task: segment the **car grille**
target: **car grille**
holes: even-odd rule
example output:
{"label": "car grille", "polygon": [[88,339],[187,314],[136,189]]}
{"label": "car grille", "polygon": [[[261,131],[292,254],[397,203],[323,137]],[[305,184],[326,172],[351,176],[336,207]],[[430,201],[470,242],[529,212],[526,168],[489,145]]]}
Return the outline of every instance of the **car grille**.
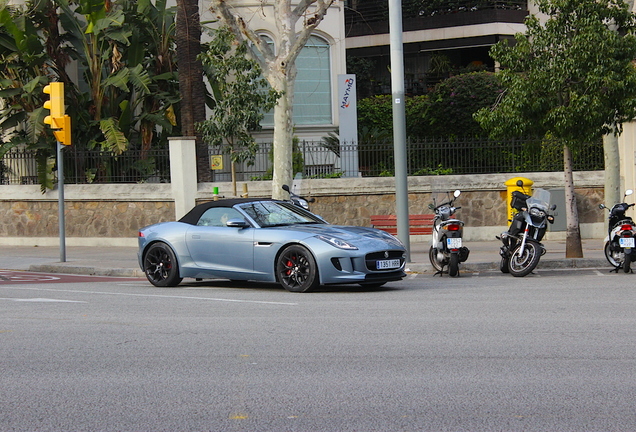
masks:
{"label": "car grille", "polygon": [[377,265],[377,261],[379,260],[400,259],[400,267],[404,264],[405,260],[404,256],[404,252],[399,250],[392,250],[390,251],[386,251],[370,253],[365,256],[365,260],[366,268],[371,271],[391,272],[396,270],[395,268],[383,270],[378,270]]}

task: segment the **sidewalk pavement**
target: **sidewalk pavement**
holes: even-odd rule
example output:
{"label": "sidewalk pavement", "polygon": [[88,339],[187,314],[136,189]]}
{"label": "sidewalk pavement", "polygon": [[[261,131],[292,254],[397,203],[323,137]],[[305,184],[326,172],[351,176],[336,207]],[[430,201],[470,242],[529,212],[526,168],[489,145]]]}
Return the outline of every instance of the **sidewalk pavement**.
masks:
{"label": "sidewalk pavement", "polygon": [[[66,262],[60,262],[60,247],[0,246],[0,270],[14,270],[53,273],[129,277],[145,277],[138,264],[136,247],[66,247]],[[606,268],[611,267],[604,256],[602,239],[584,239],[583,244],[584,258],[565,259],[565,240],[549,240],[543,242],[547,251],[538,264],[537,270],[552,268]],[[471,250],[468,260],[460,265],[460,272],[473,271],[498,270],[500,261],[499,252],[500,242],[493,238],[493,241],[463,242]],[[429,242],[419,241],[410,243],[411,255],[411,262],[407,263],[407,272],[434,274],[428,258]]]}

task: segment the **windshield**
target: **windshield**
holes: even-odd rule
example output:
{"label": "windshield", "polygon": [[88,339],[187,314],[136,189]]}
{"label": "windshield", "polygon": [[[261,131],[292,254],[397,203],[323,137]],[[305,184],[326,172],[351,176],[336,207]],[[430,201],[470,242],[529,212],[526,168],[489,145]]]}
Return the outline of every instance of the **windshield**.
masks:
{"label": "windshield", "polygon": [[290,203],[273,201],[261,201],[257,202],[251,202],[237,206],[257,223],[261,227],[267,227],[301,224],[324,224],[325,222],[313,214]]}
{"label": "windshield", "polygon": [[550,204],[551,195],[549,191],[541,188],[535,188],[532,197],[527,200],[528,207],[534,206],[535,207],[540,207],[544,209],[548,209]]}

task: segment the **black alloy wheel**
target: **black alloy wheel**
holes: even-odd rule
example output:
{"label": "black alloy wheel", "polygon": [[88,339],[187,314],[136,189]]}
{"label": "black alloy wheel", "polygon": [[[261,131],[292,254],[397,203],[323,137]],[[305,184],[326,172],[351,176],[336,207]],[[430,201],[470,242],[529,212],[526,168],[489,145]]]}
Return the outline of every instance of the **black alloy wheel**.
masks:
{"label": "black alloy wheel", "polygon": [[179,275],[179,271],[177,261],[174,252],[167,244],[159,242],[151,245],[145,254],[143,263],[146,276],[150,283],[158,287],[173,287],[178,285],[183,280]]}
{"label": "black alloy wheel", "polygon": [[314,290],[319,284],[318,270],[316,262],[310,251],[305,247],[298,245],[291,245],[284,249],[276,261],[276,274],[278,282],[288,291],[301,293]]}

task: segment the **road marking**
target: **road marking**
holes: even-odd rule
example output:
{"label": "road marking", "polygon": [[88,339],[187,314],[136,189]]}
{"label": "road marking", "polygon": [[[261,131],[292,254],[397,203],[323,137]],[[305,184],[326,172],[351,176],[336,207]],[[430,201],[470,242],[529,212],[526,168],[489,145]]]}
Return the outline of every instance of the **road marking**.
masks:
{"label": "road marking", "polygon": [[18,302],[52,302],[73,303],[88,303],[84,301],[66,300],[60,299],[38,298],[23,299],[11,298],[0,298],[0,300],[6,300]]}
{"label": "road marking", "polygon": [[37,291],[74,293],[89,294],[111,295],[118,296],[143,297],[152,298],[182,299],[189,300],[199,300],[223,302],[244,303],[278,305],[298,306],[298,303],[286,302],[263,301],[251,300],[226,299],[220,298],[193,297],[189,296],[164,295],[131,293],[118,293],[94,291],[70,290],[49,289],[41,288],[33,288],[17,286],[6,286],[5,289]]}
{"label": "road marking", "polygon": [[604,276],[606,275],[597,269],[594,269],[593,271],[596,275],[600,276]]}

